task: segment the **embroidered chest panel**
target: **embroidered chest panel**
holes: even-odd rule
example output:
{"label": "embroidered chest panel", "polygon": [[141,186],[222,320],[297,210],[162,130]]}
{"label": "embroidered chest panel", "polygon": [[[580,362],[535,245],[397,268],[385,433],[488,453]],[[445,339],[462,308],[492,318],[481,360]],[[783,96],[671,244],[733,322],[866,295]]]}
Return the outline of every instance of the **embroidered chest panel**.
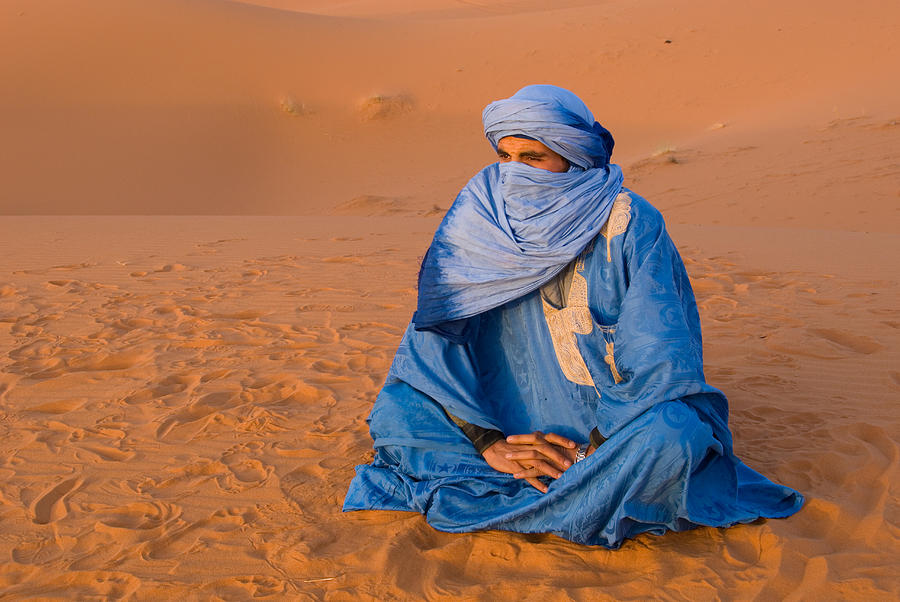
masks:
{"label": "embroidered chest panel", "polygon": [[[588,304],[587,281],[576,265],[568,295],[566,307],[555,308],[542,296],[543,313],[548,326],[557,360],[562,371],[567,379],[581,385],[594,386],[593,380],[578,347],[575,334],[590,334],[593,329],[593,322]],[[578,262],[583,271],[583,258],[579,258]]]}
{"label": "embroidered chest panel", "polygon": [[[566,301],[564,307],[554,307],[542,293],[541,298],[544,315],[551,337],[557,361],[565,377],[571,382],[596,388],[592,377],[578,346],[576,335],[586,335],[593,331],[594,325],[590,310],[588,296],[588,282],[583,274],[585,257],[592,249],[593,244],[576,259]],[[606,238],[607,260],[611,262],[611,251],[610,242],[612,238],[624,233],[627,229],[631,214],[631,197],[626,193],[620,193],[614,203],[608,220],[600,232]],[[617,384],[622,380],[615,366],[614,353],[614,344],[607,339],[605,361],[609,366],[614,380]],[[605,339],[614,332],[613,327],[603,331]]]}
{"label": "embroidered chest panel", "polygon": [[631,198],[625,191],[618,195],[613,204],[608,220],[601,229],[600,234],[606,239],[607,261],[611,261],[611,242],[614,237],[625,233],[631,218]]}

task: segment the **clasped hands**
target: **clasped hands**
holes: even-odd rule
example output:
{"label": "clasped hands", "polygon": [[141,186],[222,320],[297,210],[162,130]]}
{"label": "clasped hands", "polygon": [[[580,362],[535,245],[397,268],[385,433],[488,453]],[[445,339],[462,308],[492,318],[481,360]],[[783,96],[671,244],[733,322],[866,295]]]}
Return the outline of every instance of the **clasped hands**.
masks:
{"label": "clasped hands", "polygon": [[[516,478],[523,479],[545,494],[549,488],[538,477],[545,476],[555,479],[560,477],[562,473],[574,464],[577,447],[575,442],[560,435],[536,431],[529,434],[512,435],[489,446],[482,454],[487,463],[493,468],[501,472],[512,474]],[[593,445],[586,450],[589,456],[594,450]]]}

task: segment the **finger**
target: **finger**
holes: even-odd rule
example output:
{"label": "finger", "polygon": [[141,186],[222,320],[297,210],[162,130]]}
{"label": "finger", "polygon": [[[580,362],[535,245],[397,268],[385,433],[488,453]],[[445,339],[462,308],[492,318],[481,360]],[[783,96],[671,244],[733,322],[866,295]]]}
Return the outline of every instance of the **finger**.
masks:
{"label": "finger", "polygon": [[542,461],[534,461],[531,466],[518,471],[512,475],[516,478],[525,478],[541,476],[547,476],[555,479],[560,477],[563,472],[559,470],[547,463]]}
{"label": "finger", "polygon": [[506,438],[507,442],[513,444],[535,444],[544,442],[544,437],[543,433],[539,431],[535,431],[535,432],[527,434],[511,435]]}
{"label": "finger", "polygon": [[547,458],[542,452],[535,448],[529,448],[519,451],[508,452],[505,456],[506,459],[515,460],[546,460]]}
{"label": "finger", "polygon": [[539,479],[535,478],[526,478],[525,480],[530,484],[543,493],[547,493],[548,489],[546,485],[542,483]]}
{"label": "finger", "polygon": [[565,470],[570,467],[572,463],[568,456],[563,451],[551,444],[545,444],[536,446],[535,449],[545,456],[546,459],[561,470]]}
{"label": "finger", "polygon": [[566,470],[573,464],[572,459],[564,451],[553,445],[545,443],[545,444],[525,446],[521,444],[522,449],[518,451],[509,451],[503,456],[507,459],[514,460],[542,460],[550,463],[560,470]]}
{"label": "finger", "polygon": [[574,449],[577,445],[574,441],[562,436],[555,433],[548,433],[544,435],[544,438],[547,442],[567,448]]}
{"label": "finger", "polygon": [[530,468],[528,469],[520,469],[520,471],[513,474],[514,478],[528,480],[526,479],[541,477],[545,477],[550,476],[545,474],[540,470],[535,468]]}
{"label": "finger", "polygon": [[515,461],[528,460],[535,460],[549,462],[557,468],[561,470],[565,470],[572,466],[572,460],[559,453],[554,454],[553,457],[549,457],[543,450],[536,448],[531,448],[526,450],[510,452],[504,455],[506,459]]}

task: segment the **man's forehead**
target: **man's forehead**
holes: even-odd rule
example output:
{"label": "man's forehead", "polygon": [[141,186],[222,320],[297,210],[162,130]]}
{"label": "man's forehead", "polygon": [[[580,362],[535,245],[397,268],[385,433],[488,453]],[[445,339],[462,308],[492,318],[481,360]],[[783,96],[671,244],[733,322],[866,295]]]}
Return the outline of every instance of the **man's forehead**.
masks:
{"label": "man's forehead", "polygon": [[545,152],[550,150],[548,147],[538,140],[529,137],[516,135],[517,136],[509,136],[502,138],[498,141],[498,149],[506,148],[507,149],[525,149]]}

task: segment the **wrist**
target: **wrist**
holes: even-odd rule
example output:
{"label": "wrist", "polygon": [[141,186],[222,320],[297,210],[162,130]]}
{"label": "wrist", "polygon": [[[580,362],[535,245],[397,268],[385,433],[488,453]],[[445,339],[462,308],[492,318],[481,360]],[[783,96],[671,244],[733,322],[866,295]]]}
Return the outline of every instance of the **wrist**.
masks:
{"label": "wrist", "polygon": [[502,432],[495,430],[486,430],[473,440],[472,441],[473,445],[478,453],[482,455],[497,443],[506,440]]}
{"label": "wrist", "polygon": [[579,462],[583,460],[587,457],[590,448],[590,444],[586,443],[577,447],[574,460],[575,463]]}

